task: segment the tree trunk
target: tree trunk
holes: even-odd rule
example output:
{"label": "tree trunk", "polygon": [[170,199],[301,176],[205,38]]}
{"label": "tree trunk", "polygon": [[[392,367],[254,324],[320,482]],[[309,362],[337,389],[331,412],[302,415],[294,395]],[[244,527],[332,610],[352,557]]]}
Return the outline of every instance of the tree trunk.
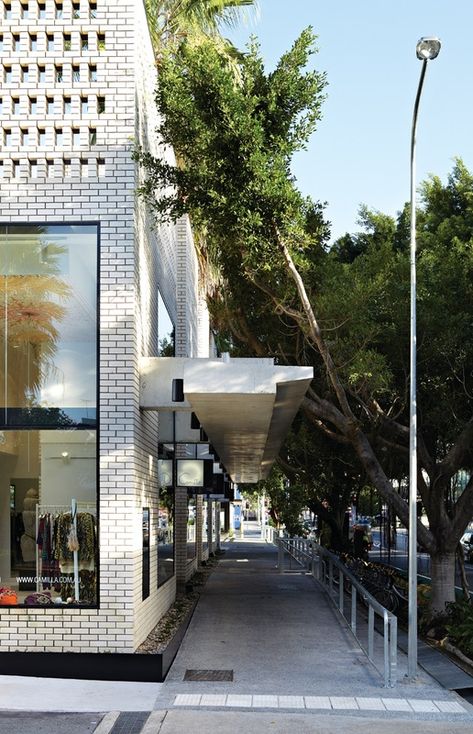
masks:
{"label": "tree trunk", "polygon": [[340,525],[334,517],[334,521],[329,523],[331,531],[331,540],[330,549],[336,551],[341,552],[346,550],[346,545],[345,540],[343,534],[343,529]]}
{"label": "tree trunk", "polygon": [[431,569],[432,587],[431,610],[433,616],[444,613],[446,603],[455,601],[455,551],[445,552],[431,555]]}
{"label": "tree trunk", "polygon": [[463,593],[463,597],[465,601],[469,602],[471,601],[468,580],[465,568],[464,557],[464,553],[462,545],[459,543],[456,550],[457,561],[461,580],[461,584]]}

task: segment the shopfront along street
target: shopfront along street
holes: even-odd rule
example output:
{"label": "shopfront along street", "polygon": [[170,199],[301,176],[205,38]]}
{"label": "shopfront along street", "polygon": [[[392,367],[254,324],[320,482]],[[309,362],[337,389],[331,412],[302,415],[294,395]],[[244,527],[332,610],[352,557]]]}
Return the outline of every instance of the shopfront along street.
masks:
{"label": "shopfront along street", "polygon": [[272,730],[283,733],[290,724],[297,731],[341,732],[375,724],[387,732],[401,726],[408,732],[467,732],[473,724],[473,706],[461,694],[467,689],[451,690],[438,682],[438,664],[427,663],[434,675],[420,666],[416,681],[406,681],[406,655],[399,651],[395,686],[384,688],[382,673],[372,665],[318,582],[301,564],[286,559],[282,574],[278,564],[278,549],[273,543],[261,539],[261,528],[256,521],[246,521],[233,540],[223,539],[220,558],[203,590],[182,643],[164,683],[146,683],[63,680],[3,677],[0,692],[0,731],[20,731],[37,711],[38,722],[45,721],[50,732],[70,731],[110,734],[126,731],[142,734],[173,734],[200,725],[220,726],[222,731],[236,731],[237,721],[245,723],[245,732],[260,731],[273,720]]}
{"label": "shopfront along street", "polygon": [[[221,32],[252,1],[119,0],[0,0],[0,734],[180,734],[184,732],[331,734],[379,729],[385,734],[472,732],[473,671],[424,641],[411,645],[418,617],[406,625],[387,606],[388,595],[375,599],[341,560],[349,540],[342,525],[354,493],[372,505],[384,493],[404,517],[420,504],[416,493],[405,503],[408,471],[394,451],[406,452],[409,430],[388,420],[408,392],[401,350],[388,341],[405,337],[405,325],[394,320],[407,304],[397,277],[406,264],[405,222],[364,213],[368,234],[329,247],[330,231],[323,204],[306,198],[296,187],[290,159],[305,146],[321,115],[326,76],[306,66],[317,47],[314,31],[305,29],[273,74],[264,70],[256,49],[236,55]],[[471,421],[456,393],[452,411],[459,423],[443,443],[453,484],[444,494],[449,504],[437,527],[418,524],[419,540],[432,551],[439,537],[448,537],[445,557],[452,566],[462,518],[454,514],[471,490]],[[414,521],[409,534],[399,531],[395,547],[374,527],[371,557],[407,568],[417,560],[406,549],[415,539]],[[472,248],[459,237],[455,218],[455,252],[443,288],[434,283],[422,293],[460,288],[466,303],[472,279],[455,269]],[[457,202],[471,202],[466,168],[458,161],[447,193]],[[421,38],[423,68],[441,49],[437,37]],[[353,533],[355,555],[368,555],[368,541],[362,528]],[[426,554],[418,552],[419,581],[430,574],[436,590]],[[459,364],[455,378],[468,394],[469,372]],[[473,584],[473,550],[465,544],[466,574]],[[427,272],[436,275],[445,258],[438,251]],[[378,248],[377,226],[392,239]],[[435,181],[425,188],[425,199],[435,200]],[[394,400],[382,418],[382,395]],[[419,221],[432,219],[428,200]],[[468,307],[456,322],[470,324]],[[441,222],[432,241],[448,228]],[[472,341],[459,334],[466,351]],[[435,377],[435,386],[453,382]]]}

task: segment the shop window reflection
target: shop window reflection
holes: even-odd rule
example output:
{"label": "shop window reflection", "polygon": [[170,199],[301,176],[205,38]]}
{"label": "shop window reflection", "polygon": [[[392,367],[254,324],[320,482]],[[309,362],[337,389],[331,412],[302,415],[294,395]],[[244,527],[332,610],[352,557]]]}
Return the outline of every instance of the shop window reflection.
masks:
{"label": "shop window reflection", "polygon": [[2,424],[14,427],[46,426],[71,427],[81,424],[95,425],[96,413],[96,280],[97,226],[35,225],[8,225],[0,227],[0,370]]}
{"label": "shop window reflection", "polygon": [[174,574],[174,491],[172,487],[163,487],[159,488],[159,506],[157,536],[158,560],[158,587],[170,579]]}
{"label": "shop window reflection", "polygon": [[208,501],[204,499],[203,506],[202,513],[203,511],[202,528],[202,546],[203,550],[208,550]]}
{"label": "shop window reflection", "polygon": [[193,559],[196,555],[196,501],[194,495],[188,497],[188,507],[187,530],[187,559]]}

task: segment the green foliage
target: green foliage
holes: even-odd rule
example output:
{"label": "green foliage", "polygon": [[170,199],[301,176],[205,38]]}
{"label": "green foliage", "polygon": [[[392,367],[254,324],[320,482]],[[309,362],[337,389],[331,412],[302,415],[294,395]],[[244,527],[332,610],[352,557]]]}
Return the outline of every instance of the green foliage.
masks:
{"label": "green foliage", "polygon": [[[473,377],[473,344],[471,338],[473,323],[473,178],[458,160],[445,187],[437,177],[423,184],[423,205],[419,213],[417,280],[418,308],[417,321],[418,343],[418,394],[420,431],[434,460],[441,460],[472,415]],[[363,395],[371,395],[378,399],[387,412],[396,404],[396,413],[405,425],[408,421],[407,385],[409,369],[408,342],[409,310],[409,256],[406,239],[406,209],[399,216],[397,222],[378,214],[371,214],[364,209],[361,215],[366,232],[337,242],[329,256],[335,260],[330,278],[331,288],[322,304],[331,322],[342,324],[334,337],[333,352],[348,383]]]}
{"label": "green foliage", "polygon": [[243,485],[243,492],[247,495],[258,495],[264,492],[269,500],[269,507],[271,519],[276,526],[283,525],[290,536],[300,536],[302,532],[301,514],[306,505],[306,494],[302,485],[291,482],[287,479],[278,467],[273,467],[269,477],[255,485]]}
{"label": "green foliage", "polygon": [[[340,529],[349,491],[368,482],[355,460],[353,446],[372,484],[380,487],[386,499],[397,502],[398,514],[408,515],[386,478],[405,476],[407,451],[409,352],[409,211],[406,206],[397,219],[363,208],[360,215],[361,233],[345,236],[327,252],[328,228],[321,205],[300,194],[290,170],[293,154],[304,148],[320,117],[326,82],[325,75],[307,68],[316,49],[312,29],[305,30],[271,73],[266,73],[255,41],[235,65],[210,42],[182,44],[177,53],[163,55],[157,101],[162,123],[159,132],[164,143],[173,147],[180,165],[169,164],[146,153],[137,154],[148,175],[141,191],[161,220],[174,220],[187,213],[200,234],[201,254],[219,272],[207,299],[219,341],[237,356],[273,356],[282,364],[311,364],[314,369],[313,393],[304,403],[313,428],[295,433],[284,454],[284,471],[326,517],[337,543],[341,543]],[[473,413],[473,209],[473,178],[459,160],[445,187],[436,177],[424,184],[422,206],[418,213],[418,420],[422,462],[430,480],[420,487],[430,523],[430,532],[420,525],[419,535],[439,554],[454,547],[473,510],[473,500],[443,511],[450,478],[460,469],[473,468],[471,440],[465,432]],[[301,278],[322,335],[318,340],[288,267],[285,247]],[[341,442],[315,455],[326,439],[315,439],[314,426]],[[473,497],[472,482],[463,493]]]}
{"label": "green foliage", "polygon": [[456,646],[469,657],[473,659],[473,608],[472,604],[466,601],[459,601],[447,605],[447,621],[446,629],[452,642]]}
{"label": "green foliage", "polygon": [[358,515],[370,517],[380,513],[382,508],[382,503],[381,503],[374,487],[367,485],[363,485],[356,496],[356,506]]}
{"label": "green foliage", "polygon": [[338,446],[335,451],[333,442],[300,416],[296,420],[281,453],[280,466],[290,478],[289,490],[291,491],[293,484],[299,486],[303,491],[300,501],[301,507],[305,507],[318,516],[323,544],[337,551],[347,550],[348,540],[346,521],[346,512],[350,504],[350,499],[353,494],[358,495],[364,483],[364,476],[353,452],[348,446]]}
{"label": "green foliage", "polygon": [[175,348],[174,333],[174,329],[173,332],[170,336],[170,338],[165,337],[159,341],[159,356],[166,357],[171,357],[175,356]]}
{"label": "green foliage", "polygon": [[[236,355],[276,354],[281,362],[310,363],[314,356],[299,328],[285,312],[299,303],[294,285],[288,278],[277,240],[277,228],[290,245],[293,258],[310,283],[317,287],[328,231],[321,204],[301,196],[290,173],[291,158],[295,152],[303,149],[320,116],[326,75],[304,69],[315,51],[314,35],[308,28],[270,74],[265,72],[256,42],[240,60],[237,71],[212,43],[183,44],[177,55],[169,54],[162,59],[157,103],[163,122],[159,131],[165,143],[173,146],[180,164],[176,167],[146,154],[138,156],[148,172],[147,181],[142,191],[160,219],[175,219],[188,212],[202,240],[202,252],[220,272],[208,300],[214,328],[220,341]],[[274,293],[281,306],[276,306],[264,289]]]}
{"label": "green foliage", "polygon": [[[301,196],[288,172],[292,154],[304,147],[319,118],[325,76],[314,71],[302,72],[314,49],[314,35],[306,29],[270,75],[266,75],[255,42],[241,61],[238,74],[213,44],[183,45],[178,55],[168,55],[163,58],[157,100],[163,121],[159,131],[165,143],[171,144],[184,167],[177,167],[143,154],[141,159],[148,172],[148,181],[142,190],[161,218],[176,219],[187,211],[204,234],[211,258],[220,268],[224,279],[241,278],[245,271],[260,274],[274,283],[274,277],[283,277],[282,261],[275,246],[275,226],[279,228],[296,243],[295,251],[302,259],[307,250],[324,241],[327,235],[320,206]],[[154,190],[177,187],[178,194],[163,195],[156,202]]]}

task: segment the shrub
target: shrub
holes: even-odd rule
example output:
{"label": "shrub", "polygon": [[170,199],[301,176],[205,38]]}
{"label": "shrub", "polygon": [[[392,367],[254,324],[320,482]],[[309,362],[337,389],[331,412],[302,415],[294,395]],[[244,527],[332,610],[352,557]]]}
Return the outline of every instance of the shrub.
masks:
{"label": "shrub", "polygon": [[457,647],[469,657],[473,657],[473,606],[468,602],[464,600],[448,604],[447,608],[448,622],[446,627],[449,637],[455,646]]}

